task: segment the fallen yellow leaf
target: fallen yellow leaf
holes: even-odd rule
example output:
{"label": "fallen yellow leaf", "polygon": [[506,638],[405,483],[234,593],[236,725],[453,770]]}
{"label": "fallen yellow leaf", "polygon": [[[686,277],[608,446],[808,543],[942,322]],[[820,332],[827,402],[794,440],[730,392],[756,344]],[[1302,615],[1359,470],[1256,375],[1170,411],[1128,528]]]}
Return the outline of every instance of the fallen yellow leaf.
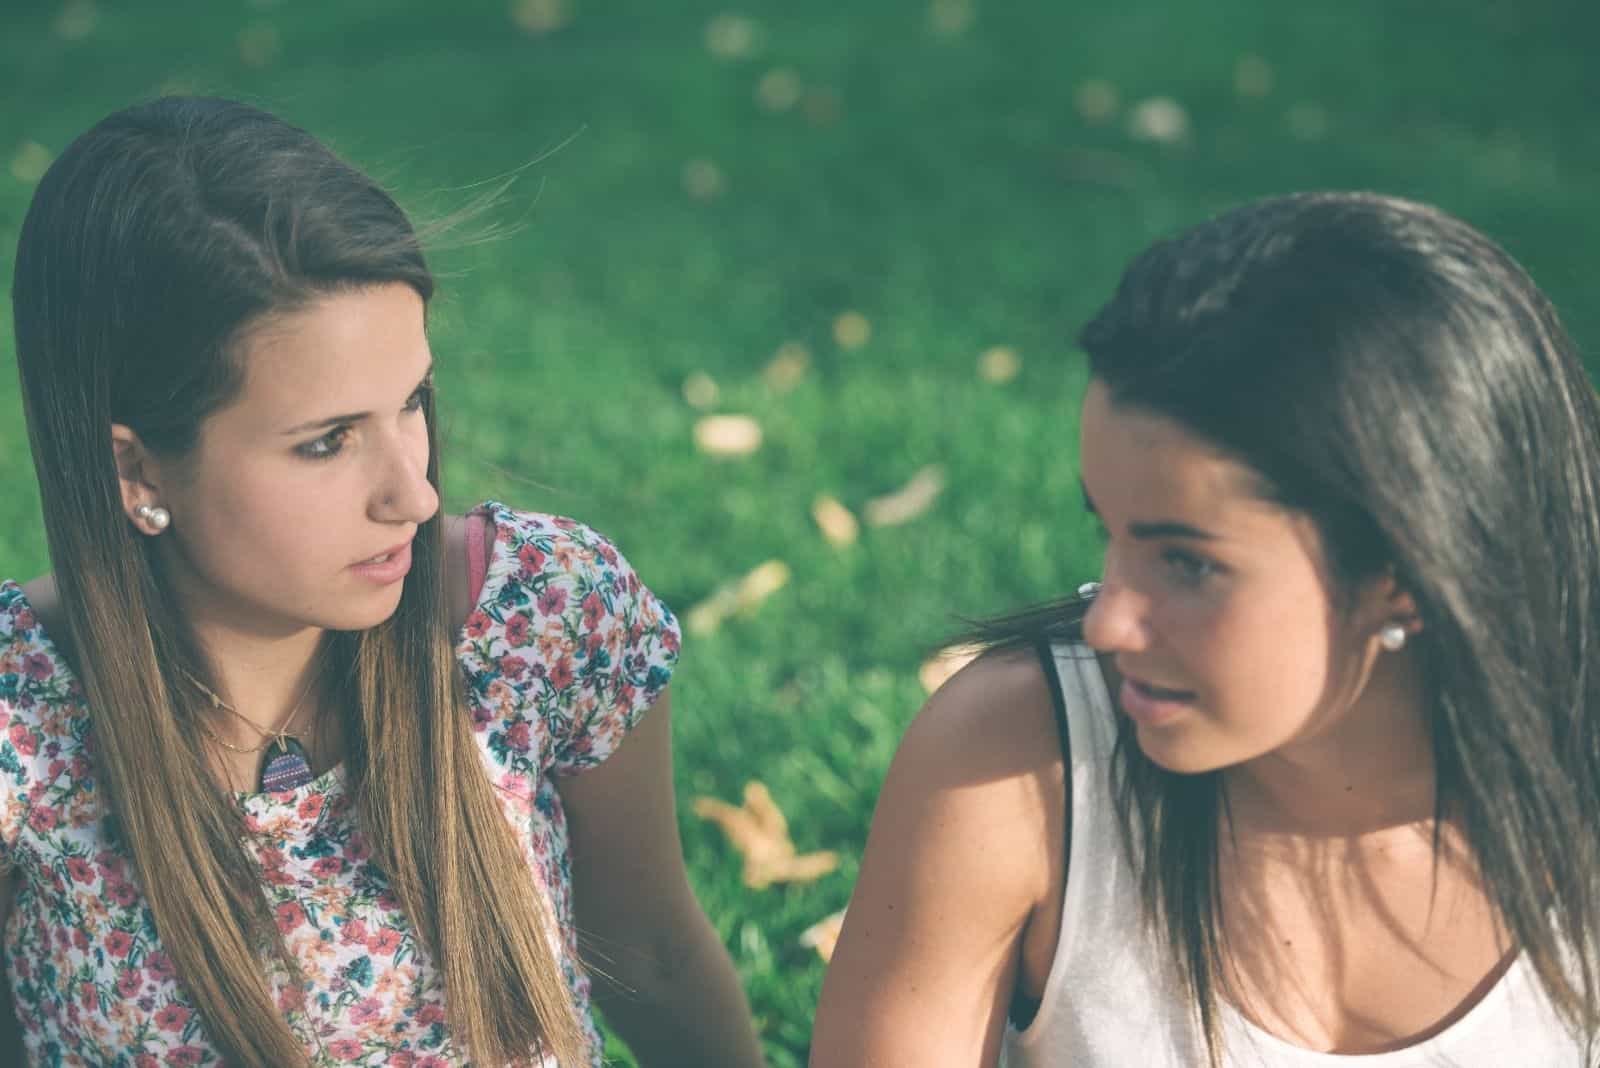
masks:
{"label": "fallen yellow leaf", "polygon": [[742,415],[710,415],[697,420],[694,429],[694,436],[697,447],[706,454],[721,457],[731,457],[749,455],[759,448],[763,439],[761,426],[754,418]]}
{"label": "fallen yellow leaf", "polygon": [[769,388],[779,393],[786,393],[795,387],[804,376],[809,367],[811,358],[810,350],[801,342],[789,341],[782,344],[763,372],[764,378]]}
{"label": "fallen yellow leaf", "polygon": [[28,140],[19,145],[10,162],[10,171],[17,180],[29,184],[35,183],[43,177],[52,162],[51,152],[42,145],[34,141]]}
{"label": "fallen yellow leaf", "polygon": [[928,465],[916,472],[904,486],[893,493],[869,500],[865,505],[864,512],[867,523],[874,526],[890,526],[907,522],[922,515],[929,509],[945,487],[945,474],[940,465]]}
{"label": "fallen yellow leaf", "polygon": [[870,339],[872,330],[870,321],[861,313],[854,311],[846,311],[836,318],[833,325],[834,338],[840,347],[852,350],[862,348]]}
{"label": "fallen yellow leaf", "polygon": [[720,392],[716,382],[709,375],[702,372],[695,372],[686,378],[682,386],[682,391],[685,401],[692,407],[703,409],[716,405]]}
{"label": "fallen yellow leaf", "polygon": [[692,634],[701,635],[713,632],[731,615],[737,613],[750,614],[764,601],[789,582],[790,570],[782,560],[769,560],[760,565],[735,582],[723,586],[703,601],[691,608],[685,615],[685,625]]}
{"label": "fallen yellow leaf", "polygon": [[743,878],[746,887],[762,890],[776,882],[811,882],[837,869],[837,855],[831,851],[798,854],[789,836],[786,818],[773,800],[767,786],[753,779],[745,786],[742,806],[735,806],[715,798],[697,796],[691,803],[696,815],[718,825],[744,859]]}
{"label": "fallen yellow leaf", "polygon": [[539,36],[559,30],[571,23],[573,15],[569,0],[514,0],[511,10],[512,19],[523,31],[533,36]]}
{"label": "fallen yellow leaf", "polygon": [[985,381],[995,384],[1003,384],[1015,378],[1021,369],[1021,359],[1015,350],[1008,346],[995,346],[987,350],[980,356],[978,364],[979,374]]}
{"label": "fallen yellow leaf", "polygon": [[933,694],[951,677],[976,658],[981,650],[973,646],[952,646],[939,652],[924,662],[919,671],[919,679],[926,693]]}
{"label": "fallen yellow leaf", "polygon": [[841,932],[846,910],[839,910],[809,927],[800,935],[799,942],[802,946],[815,949],[821,959],[826,963],[830,961]]}
{"label": "fallen yellow leaf", "polygon": [[859,537],[859,524],[854,515],[842,504],[831,496],[821,495],[814,502],[812,510],[813,518],[826,540],[836,548],[844,548],[854,543]]}

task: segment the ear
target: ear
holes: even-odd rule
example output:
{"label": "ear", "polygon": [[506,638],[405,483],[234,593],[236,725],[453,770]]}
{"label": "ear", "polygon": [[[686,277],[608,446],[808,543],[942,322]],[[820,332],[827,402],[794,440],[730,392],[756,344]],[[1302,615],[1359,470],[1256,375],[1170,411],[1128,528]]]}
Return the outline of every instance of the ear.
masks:
{"label": "ear", "polygon": [[111,428],[112,448],[118,477],[123,510],[130,523],[143,533],[154,536],[162,532],[166,524],[158,526],[145,515],[137,514],[141,507],[154,508],[162,506],[161,477],[158,463],[136,433],[129,426],[114,423]]}
{"label": "ear", "polygon": [[1411,636],[1420,632],[1424,625],[1413,595],[1400,582],[1390,566],[1373,583],[1369,591],[1368,607],[1376,627],[1391,623],[1400,623]]}

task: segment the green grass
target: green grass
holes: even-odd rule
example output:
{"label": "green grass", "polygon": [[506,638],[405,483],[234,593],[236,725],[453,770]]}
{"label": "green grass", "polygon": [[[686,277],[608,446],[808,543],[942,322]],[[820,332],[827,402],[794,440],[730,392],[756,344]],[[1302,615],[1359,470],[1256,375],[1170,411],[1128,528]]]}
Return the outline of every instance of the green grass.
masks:
{"label": "green grass", "polygon": [[[433,335],[447,428],[447,500],[457,509],[484,496],[577,516],[614,535],[649,584],[681,611],[767,558],[787,561],[794,579],[755,614],[689,643],[675,686],[680,793],[734,798],[752,776],[769,783],[801,849],[839,849],[841,871],[810,886],[747,892],[721,835],[686,814],[682,830],[696,888],[739,965],[777,1068],[803,1064],[822,965],[795,940],[808,924],[846,904],[877,789],[899,734],[922,700],[916,667],[958,614],[984,614],[1065,591],[1092,573],[1095,549],[1076,498],[1076,404],[1085,369],[1070,340],[1133,253],[1155,236],[1249,197],[1304,188],[1367,187],[1433,200],[1501,239],[1544,285],[1590,352],[1600,337],[1592,176],[1600,172],[1600,70],[1581,46],[1600,26],[1593,4],[1472,0],[1345,0],[1337,4],[976,2],[976,22],[954,38],[931,31],[928,0],[795,4],[750,0],[737,9],[761,26],[758,54],[726,61],[708,53],[704,29],[720,5],[579,2],[570,27],[538,39],[519,32],[501,0],[401,5],[374,1],[106,4],[88,37],[66,42],[51,31],[56,6],[38,0],[0,19],[0,167],[25,140],[55,152],[102,114],[168,86],[239,95],[279,110],[383,178],[421,215],[443,213],[469,197],[462,187],[528,165],[504,212],[529,224],[510,239],[438,255],[445,277]],[[14,376],[0,373],[0,575],[27,577],[48,567]],[[931,462],[946,466],[950,486],[927,516],[835,552],[819,538],[808,512],[818,492],[858,508]],[[696,453],[681,382],[698,370],[722,386],[717,410],[753,414],[767,431],[755,457],[718,463]],[[1180,146],[1133,141],[1125,130],[1130,104],[1157,94],[1182,101],[1194,131]],[[837,104],[836,122],[761,108],[756,83],[781,66]],[[5,280],[30,185],[0,168],[0,280]],[[792,393],[774,393],[759,372],[786,340],[811,346],[812,369]],[[1079,117],[1074,94],[1091,77],[1116,86],[1122,109],[1103,125]],[[1021,352],[1022,375],[998,387],[976,377],[977,353],[999,343]],[[711,201],[686,196],[681,171],[692,158],[715,161],[727,188]],[[1233,71],[1244,54],[1263,56],[1274,75],[1266,96],[1239,96]],[[848,308],[871,319],[871,342],[854,352],[832,342],[831,320]],[[242,62],[238,36],[273,31],[277,50],[265,67]],[[1322,137],[1295,134],[1310,114],[1324,117]],[[8,318],[0,354],[13,361]]]}

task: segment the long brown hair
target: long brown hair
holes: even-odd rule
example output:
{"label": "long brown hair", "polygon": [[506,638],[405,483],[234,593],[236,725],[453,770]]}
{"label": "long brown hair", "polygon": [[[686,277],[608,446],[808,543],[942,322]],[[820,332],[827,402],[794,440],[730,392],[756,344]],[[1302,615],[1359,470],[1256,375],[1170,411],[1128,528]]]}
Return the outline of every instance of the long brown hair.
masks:
{"label": "long brown hair", "polygon": [[[1424,673],[1436,779],[1436,814],[1460,821],[1501,926],[1529,960],[1557,1013],[1595,1050],[1600,1048],[1600,405],[1576,350],[1544,295],[1508,254],[1465,223],[1424,205],[1370,194],[1330,193],[1280,197],[1248,204],[1150,247],[1129,265],[1115,294],[1079,334],[1091,368],[1117,402],[1166,416],[1250,466],[1274,502],[1313,519],[1332,564],[1336,596],[1388,568],[1415,600],[1425,626],[1411,644]],[[1220,1062],[1217,991],[1226,984],[1216,857],[1227,798],[1217,771],[1188,776],[1163,769],[1144,755],[1121,717],[1114,766],[1125,845],[1140,844],[1144,913],[1166,937],[1189,988],[1213,1065]],[[1073,598],[979,626],[969,639],[994,647],[1081,639],[1085,599]]]}
{"label": "long brown hair", "polygon": [[[125,521],[111,448],[111,423],[127,424],[158,455],[182,456],[195,446],[202,421],[236,396],[243,384],[241,333],[263,315],[292,310],[339,289],[389,282],[408,284],[427,302],[434,288],[416,233],[392,197],[305,132],[255,108],[223,100],[173,97],[138,105],[112,115],[78,138],[43,176],[22,227],[12,296],[24,405],[43,505],[49,551],[78,672],[92,711],[98,785],[184,989],[226,1063],[263,1068],[308,1064],[306,1049],[276,1009],[263,974],[263,953],[292,964],[267,907],[239,808],[212,778],[195,723],[205,707],[177,671],[206,674],[152,545]],[[399,609],[379,627],[325,638],[345,713],[346,775],[375,860],[442,976],[451,1031],[481,1064],[501,1064],[550,1053],[562,1064],[588,1063],[587,1041],[549,936],[553,913],[524,860],[476,749],[450,634],[441,521],[436,517],[419,528]],[[439,484],[432,398],[424,400],[430,442],[429,481]]]}

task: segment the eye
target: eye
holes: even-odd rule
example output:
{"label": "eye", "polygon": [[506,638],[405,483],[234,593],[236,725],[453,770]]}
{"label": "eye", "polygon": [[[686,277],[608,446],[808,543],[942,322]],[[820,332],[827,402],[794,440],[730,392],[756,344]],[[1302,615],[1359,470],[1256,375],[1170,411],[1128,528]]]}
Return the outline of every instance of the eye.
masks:
{"label": "eye", "polygon": [[296,447],[295,451],[304,458],[314,460],[323,460],[330,459],[342,451],[346,440],[351,431],[351,426],[340,424],[319,438]]}
{"label": "eye", "polygon": [[427,400],[431,397],[434,387],[431,378],[424,381],[407,400],[403,410],[409,413],[421,411]]}
{"label": "eye", "polygon": [[1221,569],[1213,562],[1197,555],[1180,549],[1170,548],[1163,551],[1162,559],[1184,585],[1197,586],[1219,573]]}

